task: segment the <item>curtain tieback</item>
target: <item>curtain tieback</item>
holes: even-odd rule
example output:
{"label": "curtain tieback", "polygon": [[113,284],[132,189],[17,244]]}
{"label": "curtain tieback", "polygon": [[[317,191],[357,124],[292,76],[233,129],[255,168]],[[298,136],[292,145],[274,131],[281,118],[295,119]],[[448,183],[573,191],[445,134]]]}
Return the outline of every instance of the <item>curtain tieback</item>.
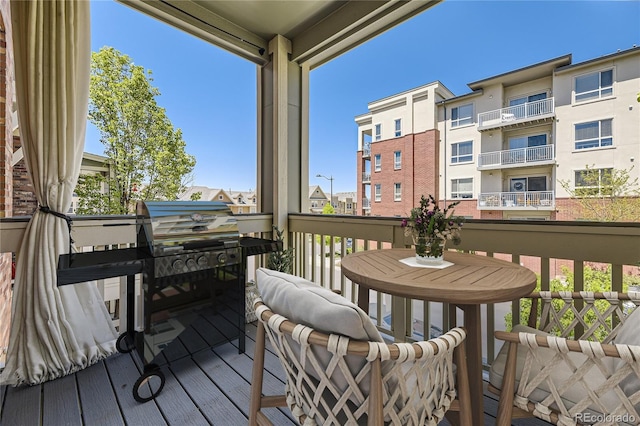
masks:
{"label": "curtain tieback", "polygon": [[69,237],[69,253],[72,253],[71,246],[74,242],[74,241],[71,235],[72,222],[72,218],[69,216],[51,209],[47,206],[39,206],[40,211],[47,214],[51,214],[66,221],[68,227]]}

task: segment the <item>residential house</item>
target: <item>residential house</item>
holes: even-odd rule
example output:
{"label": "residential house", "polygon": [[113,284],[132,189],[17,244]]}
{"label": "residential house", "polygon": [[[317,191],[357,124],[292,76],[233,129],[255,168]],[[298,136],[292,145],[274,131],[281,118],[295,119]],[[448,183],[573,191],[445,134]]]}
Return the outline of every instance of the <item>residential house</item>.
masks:
{"label": "residential house", "polygon": [[322,214],[325,204],[329,203],[329,198],[319,185],[311,185],[309,188],[309,209],[310,213]]}
{"label": "residential house", "polygon": [[348,215],[358,215],[357,202],[357,192],[339,192],[334,194],[334,208],[335,214]]}
{"label": "residential house", "polygon": [[255,191],[236,191],[211,188],[204,186],[191,186],[183,193],[178,196],[178,200],[183,200],[218,201],[226,203],[234,214],[256,213],[256,195]]}

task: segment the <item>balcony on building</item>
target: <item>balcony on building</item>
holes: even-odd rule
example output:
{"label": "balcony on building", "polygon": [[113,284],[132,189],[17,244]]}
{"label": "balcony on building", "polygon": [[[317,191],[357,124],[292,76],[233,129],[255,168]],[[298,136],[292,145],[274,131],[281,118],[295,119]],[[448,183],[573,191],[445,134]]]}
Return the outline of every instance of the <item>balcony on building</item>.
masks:
{"label": "balcony on building", "polygon": [[371,148],[370,144],[368,144],[364,146],[362,152],[362,158],[370,158],[371,156]]}
{"label": "balcony on building", "polygon": [[362,182],[365,183],[370,183],[371,181],[371,173],[367,172],[363,172],[362,175]]}
{"label": "balcony on building", "polygon": [[485,131],[503,128],[510,128],[542,123],[551,121],[555,117],[554,98],[548,98],[524,103],[478,114],[478,131]]}
{"label": "balcony on building", "polygon": [[362,203],[362,207],[367,210],[371,208],[370,201],[368,198],[363,198]]}
{"label": "balcony on building", "polygon": [[535,166],[555,164],[554,145],[543,145],[530,147],[505,150],[483,153],[478,155],[477,166],[477,170],[484,170],[505,169],[509,168]]}
{"label": "balcony on building", "polygon": [[555,197],[553,191],[513,191],[511,192],[498,192],[480,193],[478,199],[478,210],[539,210],[546,211],[555,209]]}

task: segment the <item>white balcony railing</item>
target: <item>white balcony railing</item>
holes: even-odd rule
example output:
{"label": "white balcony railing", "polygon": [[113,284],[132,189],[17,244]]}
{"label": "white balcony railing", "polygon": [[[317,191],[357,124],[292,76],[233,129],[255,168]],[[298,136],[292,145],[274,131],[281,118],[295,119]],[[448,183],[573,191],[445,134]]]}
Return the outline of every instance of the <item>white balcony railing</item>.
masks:
{"label": "white balcony railing", "polygon": [[522,191],[518,192],[503,192],[481,193],[478,198],[478,208],[482,210],[499,210],[522,209],[550,210],[555,208],[555,199],[553,191]]}
{"label": "white balcony railing", "polygon": [[362,175],[362,182],[364,183],[371,182],[371,174],[366,172],[363,172]]}
{"label": "white balcony railing", "polygon": [[550,164],[554,162],[554,145],[544,145],[532,147],[498,151],[479,154],[477,163],[479,170],[483,170],[534,165],[546,164]]}
{"label": "white balcony railing", "polygon": [[[517,263],[523,263],[539,274],[541,289],[548,290],[552,279],[556,276],[558,265],[563,264],[577,277],[581,277],[588,262],[605,263],[610,270],[611,279],[607,290],[623,291],[623,280],[630,273],[638,273],[640,223],[537,222],[470,220],[464,226],[462,242],[456,249],[494,256]],[[408,246],[412,243],[405,235],[399,218],[329,216],[309,214],[288,214],[289,243],[295,250],[294,273],[329,288],[341,290],[343,295],[353,301],[357,300],[357,283],[353,283],[341,274],[340,259],[352,251],[370,250]],[[404,336],[421,339],[422,329],[447,329],[454,308],[442,303],[417,301],[407,303],[392,296],[376,293],[370,299],[375,302],[370,311],[381,331],[401,340]],[[73,236],[79,246],[92,246],[135,243],[136,227],[134,218],[129,216],[103,218],[74,218]],[[504,315],[510,311],[515,319],[519,318],[519,302],[487,305],[483,333],[483,360],[492,361],[501,343],[493,340],[493,330],[504,328]],[[0,219],[0,246],[3,252],[17,251],[29,218]],[[237,215],[241,234],[269,237],[273,218],[270,214]],[[569,290],[579,291],[584,289],[587,283],[579,278]],[[262,262],[262,257],[254,257],[257,264],[248,266],[248,278],[253,278],[252,270]],[[122,321],[126,319],[125,297],[121,297],[120,309]],[[562,244],[549,244],[549,241],[562,241]],[[118,284],[116,290],[123,291],[124,287]],[[606,250],[594,249],[605,246]]]}
{"label": "white balcony railing", "polygon": [[370,158],[371,156],[371,149],[369,145],[368,145],[363,148],[362,155],[363,158]]}
{"label": "white balcony railing", "polygon": [[532,120],[545,118],[554,116],[554,98],[548,98],[532,102],[528,102],[523,104],[512,106],[478,114],[478,129],[482,130],[520,123]]}
{"label": "white balcony railing", "polygon": [[362,203],[362,207],[365,209],[370,209],[371,205],[370,204],[370,200],[367,198],[363,198]]}

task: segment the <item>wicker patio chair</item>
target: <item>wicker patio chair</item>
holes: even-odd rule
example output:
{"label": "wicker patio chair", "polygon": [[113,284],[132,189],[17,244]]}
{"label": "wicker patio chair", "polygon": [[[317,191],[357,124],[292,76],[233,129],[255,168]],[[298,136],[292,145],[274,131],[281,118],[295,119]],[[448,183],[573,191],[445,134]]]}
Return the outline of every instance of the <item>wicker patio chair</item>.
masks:
{"label": "wicker patio chair", "polygon": [[[455,328],[441,336],[426,342],[391,344],[351,340],[341,335],[321,333],[309,327],[291,322],[269,309],[259,298],[255,305],[259,321],[252,380],[249,424],[272,424],[260,410],[268,407],[287,406],[302,425],[436,425],[448,410],[459,411],[460,425],[471,425],[470,396],[464,347],[465,331],[461,328]],[[285,396],[261,396],[266,333],[284,368],[286,377]],[[354,369],[354,357],[365,361],[363,366]],[[456,354],[457,365],[453,365],[454,350]],[[330,354],[330,359],[323,359],[323,353]],[[346,389],[339,383],[346,380]]]}
{"label": "wicker patio chair", "polygon": [[540,292],[531,294],[532,308],[528,326],[517,325],[511,333],[496,331],[495,337],[506,342],[491,367],[489,390],[500,395],[497,425],[511,425],[511,419],[534,416],[558,425],[594,424],[600,425],[640,424],[640,308],[640,293]]}

